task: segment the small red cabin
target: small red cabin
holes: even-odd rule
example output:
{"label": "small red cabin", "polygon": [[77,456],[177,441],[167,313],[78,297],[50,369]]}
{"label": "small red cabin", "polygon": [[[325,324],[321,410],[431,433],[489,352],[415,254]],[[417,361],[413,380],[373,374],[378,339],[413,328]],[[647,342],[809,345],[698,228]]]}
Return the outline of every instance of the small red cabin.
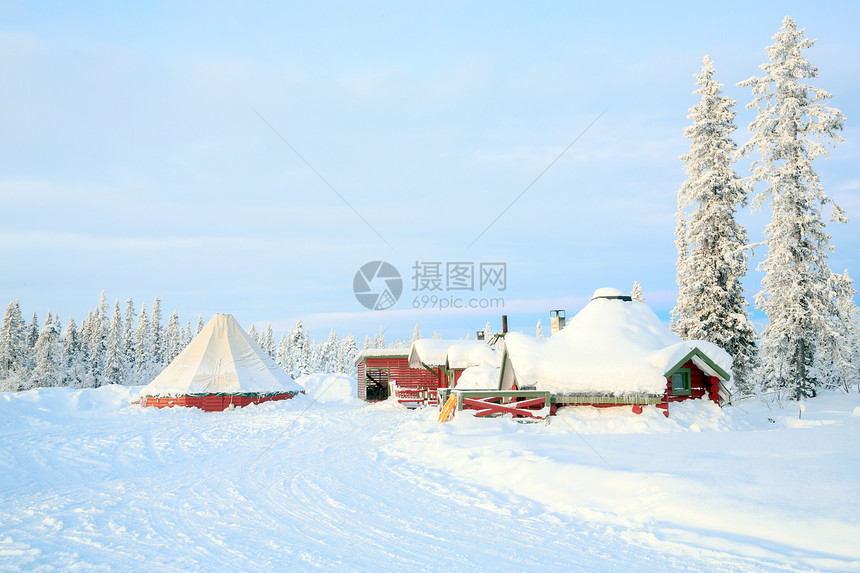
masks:
{"label": "small red cabin", "polygon": [[508,333],[505,337],[505,347],[500,374],[499,390],[535,390],[552,392],[553,409],[562,406],[585,406],[604,407],[625,405],[640,414],[644,405],[656,405],[668,416],[669,404],[691,399],[706,399],[720,405],[730,397],[723,383],[730,379],[732,357],[715,345],[702,340],[683,341],[668,329],[646,304],[634,301],[616,289],[598,289],[590,302],[561,330],[548,339],[540,341],[519,333]]}
{"label": "small red cabin", "polygon": [[381,349],[365,349],[357,354],[354,363],[357,367],[357,393],[359,399],[370,402],[382,401],[388,399],[393,387],[399,402],[409,404],[436,403],[439,380],[437,374],[423,368],[410,368],[408,359],[409,348],[383,348]]}

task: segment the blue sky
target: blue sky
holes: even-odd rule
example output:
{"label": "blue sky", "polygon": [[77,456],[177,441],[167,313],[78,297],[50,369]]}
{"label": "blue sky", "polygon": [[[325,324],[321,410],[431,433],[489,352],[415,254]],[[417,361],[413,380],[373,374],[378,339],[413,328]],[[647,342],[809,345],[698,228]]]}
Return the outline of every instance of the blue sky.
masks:
{"label": "blue sky", "polygon": [[[675,298],[674,196],[685,176],[678,156],[689,149],[683,133],[703,55],[710,54],[726,93],[738,101],[736,141],[747,140],[749,90],[734,84],[757,73],[784,15],[791,15],[818,44],[806,54],[821,70],[816,85],[834,94],[832,104],[847,115],[846,141],[816,165],[828,193],[848,211],[849,225],[829,227],[836,250],[830,265],[857,278],[860,229],[858,126],[860,115],[860,45],[854,29],[860,10],[854,3],[805,2],[692,4],[592,3],[267,3],[249,7],[222,3],[0,3],[0,305],[19,298],[26,316],[52,311],[82,319],[104,289],[109,299],[132,297],[138,305],[160,295],[167,313],[175,308],[184,319],[230,311],[244,324],[272,322],[277,331],[303,318],[317,340],[333,329],[362,336],[383,327],[388,338],[407,337],[417,321],[425,332],[458,338],[507,312],[512,329],[532,332],[538,317],[547,323],[549,308],[577,311],[599,286],[629,289],[636,279],[656,312],[666,318]],[[411,280],[414,262],[506,262],[505,309],[454,312],[415,311]],[[404,276],[404,293],[397,305],[387,311],[365,311],[352,294],[356,269],[372,259],[392,262]],[[580,134],[579,140],[470,247],[470,243]],[[743,213],[752,240],[759,240],[768,215]],[[258,113],[371,225],[372,229],[259,118]],[[760,276],[752,271],[745,284],[750,296],[759,290]]]}

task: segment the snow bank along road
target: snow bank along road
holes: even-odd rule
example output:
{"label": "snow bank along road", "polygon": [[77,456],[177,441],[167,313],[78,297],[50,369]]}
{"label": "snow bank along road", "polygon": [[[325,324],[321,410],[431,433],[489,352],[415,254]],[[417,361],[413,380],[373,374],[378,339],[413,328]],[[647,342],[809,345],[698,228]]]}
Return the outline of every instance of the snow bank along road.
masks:
{"label": "snow bank along road", "polygon": [[[109,387],[93,390],[44,389],[17,394],[0,394],[0,570],[234,571],[329,570],[398,571],[408,570],[709,571],[860,569],[857,443],[860,408],[835,407],[817,414],[808,405],[806,428],[789,428],[788,415],[759,416],[768,429],[736,430],[743,423],[716,412],[688,412],[686,420],[665,423],[655,417],[622,415],[600,422],[612,434],[596,434],[590,414],[571,415],[546,426],[523,426],[507,420],[462,420],[446,425],[435,424],[432,411],[408,411],[392,404],[368,406],[346,398],[312,404],[312,395],[218,414],[182,408],[160,410],[129,405],[134,389]],[[607,460],[605,464],[578,436],[574,428]],[[776,463],[771,471],[759,455]],[[728,491],[711,491],[724,483]]]}

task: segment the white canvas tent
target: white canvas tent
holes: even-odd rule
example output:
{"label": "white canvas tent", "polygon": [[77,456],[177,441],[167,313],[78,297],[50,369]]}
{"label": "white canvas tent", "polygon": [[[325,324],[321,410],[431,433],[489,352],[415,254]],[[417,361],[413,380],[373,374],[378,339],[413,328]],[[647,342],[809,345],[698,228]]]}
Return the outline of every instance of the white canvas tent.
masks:
{"label": "white canvas tent", "polygon": [[291,398],[304,390],[287,373],[280,369],[258,344],[245,332],[232,315],[216,314],[197,336],[189,344],[151,383],[141,390],[140,401],[143,406],[169,407],[174,405],[199,407],[208,411],[219,411],[232,406],[243,406],[253,403]]}

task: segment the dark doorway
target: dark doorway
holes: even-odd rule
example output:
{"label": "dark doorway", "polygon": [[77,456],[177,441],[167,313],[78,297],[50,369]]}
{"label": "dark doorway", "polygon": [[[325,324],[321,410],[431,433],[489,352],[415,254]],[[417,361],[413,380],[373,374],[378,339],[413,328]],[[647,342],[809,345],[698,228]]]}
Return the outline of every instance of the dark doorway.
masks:
{"label": "dark doorway", "polygon": [[365,372],[365,395],[367,401],[379,401],[386,400],[389,396],[390,368],[367,368]]}

